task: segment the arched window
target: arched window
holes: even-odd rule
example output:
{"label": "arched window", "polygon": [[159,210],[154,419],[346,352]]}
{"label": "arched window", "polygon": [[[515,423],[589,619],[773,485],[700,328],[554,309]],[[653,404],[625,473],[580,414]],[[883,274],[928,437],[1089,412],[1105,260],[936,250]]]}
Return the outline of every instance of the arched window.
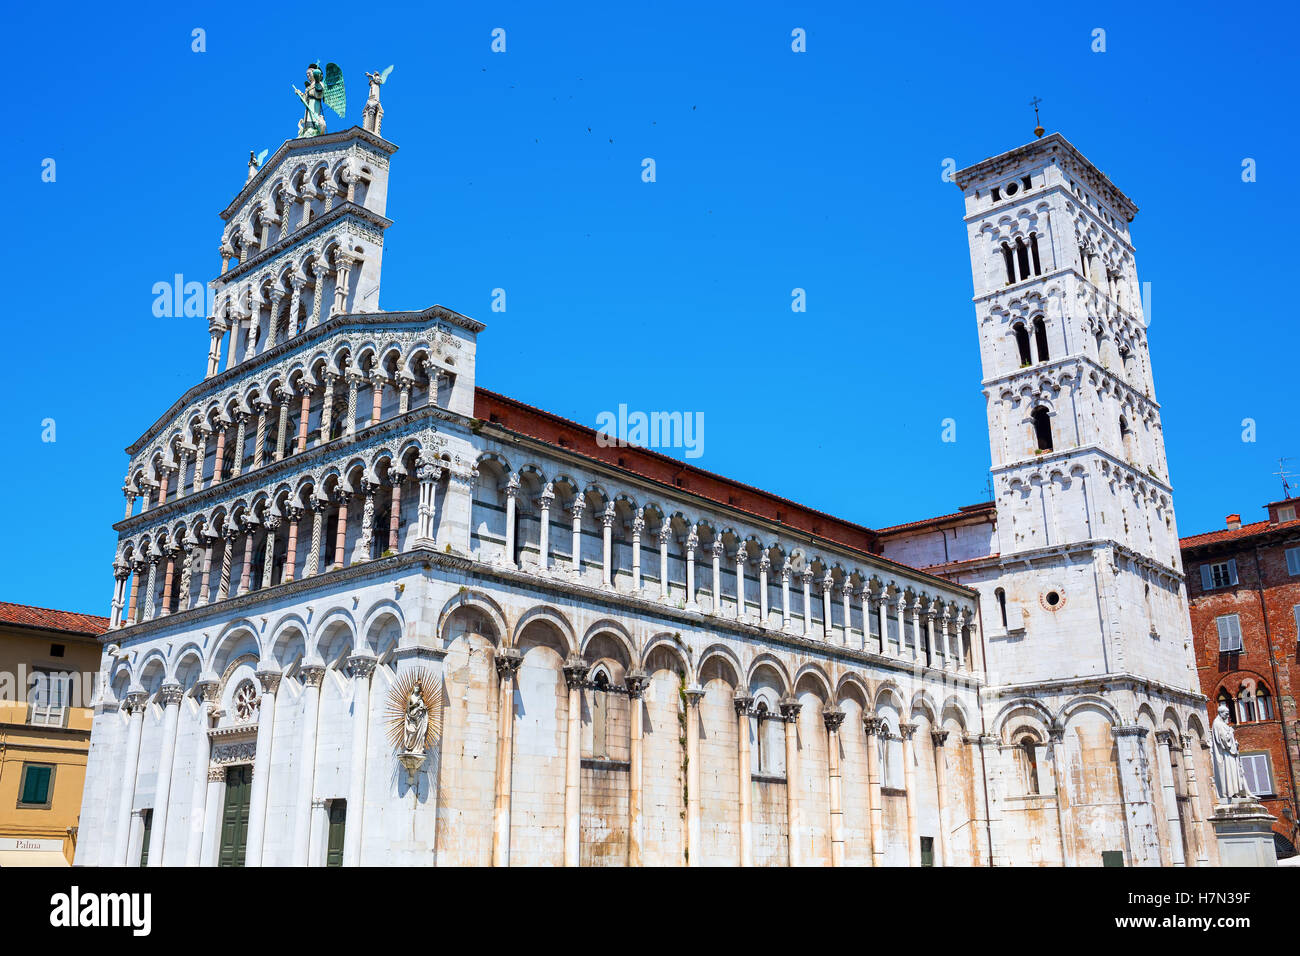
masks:
{"label": "arched window", "polygon": [[1262,684],[1258,688],[1256,694],[1257,719],[1262,721],[1266,720],[1270,720],[1274,717],[1270,694],[1266,686]]}
{"label": "arched window", "polygon": [[1040,451],[1053,451],[1053,439],[1049,412],[1045,407],[1039,406],[1033,410],[1031,416],[1035,434],[1036,448]]}
{"label": "arched window", "polygon": [[1032,363],[1029,336],[1027,330],[1023,324],[1018,323],[1013,328],[1022,368]]}
{"label": "arched window", "polygon": [[1039,362],[1044,362],[1049,360],[1049,349],[1047,335],[1044,320],[1042,316],[1038,316],[1033,319],[1033,326]]}
{"label": "arched window", "polygon": [[756,750],[754,765],[756,770],[761,773],[770,772],[772,759],[769,748],[766,744],[767,725],[770,721],[771,715],[766,701],[760,700],[755,708],[756,724],[755,742]]}
{"label": "arched window", "polygon": [[1032,259],[1034,276],[1041,275],[1041,268],[1037,235],[1036,233],[1030,233],[1030,251]]}
{"label": "arched window", "polygon": [[1226,688],[1220,690],[1217,696],[1215,709],[1217,714],[1218,705],[1224,705],[1228,708],[1230,722],[1234,724],[1238,723],[1237,714],[1236,703]]}
{"label": "arched window", "polygon": [[1122,414],[1119,419],[1119,424],[1120,434],[1126,458],[1131,461],[1132,457],[1132,431],[1129,426],[1125,417]]}
{"label": "arched window", "polygon": [[1242,722],[1252,722],[1258,720],[1255,691],[1254,687],[1250,683],[1244,682],[1238,689],[1237,704],[1237,714]]}
{"label": "arched window", "polygon": [[995,594],[998,604],[1002,627],[1006,628],[1008,624],[1006,595],[1004,589],[997,587]]}
{"label": "arched window", "polygon": [[1015,282],[1015,274],[1013,262],[1013,255],[1009,245],[1004,242],[1001,247],[1003,253],[1005,269],[1006,269],[1007,283],[1010,284]]}
{"label": "arched window", "polygon": [[1016,257],[1019,268],[1019,272],[1021,280],[1029,278],[1030,274],[1029,249],[1022,238],[1017,238],[1016,243]]}
{"label": "arched window", "polygon": [[1032,733],[1024,733],[1017,742],[1016,753],[1021,779],[1025,792],[1029,794],[1039,794],[1038,751],[1038,741]]}
{"label": "arched window", "polygon": [[608,757],[608,697],[610,686],[608,674],[600,668],[593,679],[593,692],[591,696],[592,730],[592,756],[601,759]]}

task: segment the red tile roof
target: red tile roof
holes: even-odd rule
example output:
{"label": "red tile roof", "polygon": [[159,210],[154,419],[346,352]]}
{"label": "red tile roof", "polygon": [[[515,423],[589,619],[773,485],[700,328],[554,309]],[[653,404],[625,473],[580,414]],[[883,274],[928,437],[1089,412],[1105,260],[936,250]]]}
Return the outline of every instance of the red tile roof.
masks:
{"label": "red tile roof", "polygon": [[1279,530],[1300,530],[1300,517],[1292,521],[1273,524],[1266,520],[1243,525],[1236,529],[1224,529],[1181,538],[1180,547],[1184,549],[1242,539]]}
{"label": "red tile roof", "polygon": [[0,602],[0,624],[5,624],[95,636],[99,636],[108,630],[109,618],[76,612],[63,611],[5,602]]}
{"label": "red tile roof", "polygon": [[876,530],[878,535],[886,535],[906,531],[917,530],[922,527],[930,525],[940,525],[974,517],[983,517],[995,513],[995,505],[994,501],[990,501],[961,507],[958,512],[945,515],[917,520]]}

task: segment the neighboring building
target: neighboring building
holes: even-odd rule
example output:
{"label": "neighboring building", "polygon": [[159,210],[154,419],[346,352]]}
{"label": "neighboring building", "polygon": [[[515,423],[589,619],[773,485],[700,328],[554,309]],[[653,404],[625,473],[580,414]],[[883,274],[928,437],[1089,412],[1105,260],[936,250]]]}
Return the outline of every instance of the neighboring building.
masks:
{"label": "neighboring building", "polygon": [[[88,806],[77,862],[89,864],[690,864],[757,865],[1166,864],[1214,862],[1206,821],[1203,700],[1196,688],[1173,522],[1127,228],[1134,206],[1058,134],[963,170],[994,450],[998,535],[980,509],[968,515],[973,589],[891,559],[908,535],[861,527],[646,450],[604,446],[594,431],[474,385],[480,323],[438,305],[420,312],[378,311],[391,144],[378,135],[376,109],[362,127],[285,142],[227,206],[205,378],[186,391],[131,446],[117,556],[117,586],[87,782]],[[395,723],[419,677],[442,735],[426,760]],[[1081,290],[1094,295],[1082,328],[1062,315]],[[1020,612],[1000,621],[995,588]]]}
{"label": "neighboring building", "polygon": [[104,617],[0,602],[0,865],[71,865],[76,844],[91,731],[90,699],[99,670],[101,651],[97,638],[107,630],[110,621]]}
{"label": "neighboring building", "polygon": [[1295,697],[1300,683],[1300,497],[1267,504],[1267,520],[1242,525],[1240,514],[1229,515],[1224,529],[1181,539],[1183,560],[1188,573],[1193,637],[1201,685],[1212,716],[1221,702],[1230,708],[1248,785],[1277,819],[1274,830],[1279,859],[1296,854],[1300,807],[1296,804],[1300,790],[1300,720]]}

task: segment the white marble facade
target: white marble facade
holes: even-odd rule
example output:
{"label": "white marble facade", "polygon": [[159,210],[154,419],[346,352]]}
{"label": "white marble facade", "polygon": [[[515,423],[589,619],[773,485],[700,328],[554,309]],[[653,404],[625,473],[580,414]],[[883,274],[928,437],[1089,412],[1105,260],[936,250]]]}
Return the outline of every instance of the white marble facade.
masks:
{"label": "white marble facade", "polygon": [[[1096,864],[1117,851],[1127,864],[1210,863],[1203,830],[1209,798],[1182,644],[1186,614],[1168,489],[1144,348],[1129,381],[1111,382],[1102,359],[1081,355],[1018,382],[999,376],[997,336],[983,332],[986,388],[1013,398],[990,402],[999,523],[962,583],[912,568],[936,564],[923,537],[893,536],[884,557],[773,522],[475,417],[474,357],[482,324],[446,309],[382,313],[378,293],[391,143],[358,128],[284,144],[227,208],[206,375],[131,446],[102,681],[93,733],[76,862],[89,865],[138,864],[148,829],[148,865],[738,865]],[[1063,437],[1053,456],[1027,455],[1014,395],[1047,393],[1058,417],[1084,386],[1129,408],[1150,473]],[[391,687],[411,667],[441,678],[441,743],[409,778],[386,732]],[[1027,603],[1031,577],[1068,597],[1027,654],[1000,619],[996,586]],[[981,289],[986,262],[974,252],[982,330],[1021,314],[1016,297]],[[1061,475],[1057,515],[1046,527],[1014,510]],[[1016,239],[1014,221],[987,216],[966,183],[973,245],[1000,246],[975,219]],[[1132,630],[1121,608],[1146,599],[1163,644]],[[998,177],[1043,163],[1048,139],[1018,160],[993,159]],[[1132,255],[1125,236],[1102,248],[1121,272]],[[1078,525],[1095,513],[1125,531],[1115,539]],[[1098,632],[1096,594],[1104,592],[1116,622]],[[1038,246],[1054,275],[1071,267]],[[1107,428],[1075,415],[1074,428]]]}

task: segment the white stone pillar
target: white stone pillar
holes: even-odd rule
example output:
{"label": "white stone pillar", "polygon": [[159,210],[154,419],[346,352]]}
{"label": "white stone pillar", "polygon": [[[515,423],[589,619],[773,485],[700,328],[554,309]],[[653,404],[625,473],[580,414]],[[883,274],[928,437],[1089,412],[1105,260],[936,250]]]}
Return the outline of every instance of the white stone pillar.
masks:
{"label": "white stone pillar", "polygon": [[643,807],[643,695],[646,682],[646,674],[638,669],[626,673],[625,682],[628,690],[630,726],[629,735],[629,794],[628,798],[629,816],[629,849],[628,866],[638,867],[643,865],[644,828]]}
{"label": "white stone pillar", "polygon": [[745,589],[745,566],[747,558],[747,549],[744,542],[738,542],[735,556],[736,570],[736,619],[744,622],[746,615],[745,604],[746,600]]}
{"label": "white stone pillar", "polygon": [[882,742],[888,735],[887,724],[880,718],[867,715],[864,719],[865,740],[867,759],[869,828],[872,863],[873,867],[885,866],[885,851],[883,829],[883,801],[879,751]]}
{"label": "white stone pillar", "polygon": [[209,732],[212,712],[220,686],[216,680],[202,680],[195,684],[195,696],[199,703],[195,724],[194,747],[194,781],[192,786],[189,819],[189,834],[186,846],[185,865],[189,867],[202,865],[208,793],[211,787],[209,779],[209,767],[211,752]]}
{"label": "white stone pillar", "polygon": [[[851,612],[851,600],[853,587],[850,580],[846,574],[841,589],[843,612],[843,633],[842,643],[847,647],[851,642],[852,621]],[[862,645],[865,647],[865,640]],[[864,614],[864,623],[866,619]]]}
{"label": "white stone pillar", "polygon": [[580,866],[580,784],[581,722],[582,690],[588,670],[588,664],[581,658],[571,657],[566,662],[563,669],[568,691],[566,749],[566,766],[564,800],[564,864],[567,868]]}
{"label": "white stone pillar", "polygon": [[638,508],[633,519],[631,528],[632,552],[632,593],[639,593],[641,589],[641,536],[645,526],[643,509]]}
{"label": "white stone pillar", "polygon": [[1161,730],[1155,734],[1158,747],[1158,771],[1163,794],[1167,824],[1170,857],[1173,867],[1186,866],[1186,860],[1181,823],[1178,811],[1178,802],[1172,766],[1171,749],[1174,736],[1171,731]]}
{"label": "white stone pillar", "polygon": [[121,866],[127,865],[131,820],[135,793],[137,768],[143,725],[144,711],[147,704],[147,695],[141,692],[134,692],[127,695],[123,706],[128,716],[126,730],[126,748],[123,764],[123,774],[120,792],[113,858],[114,865]]}
{"label": "white stone pillar", "polygon": [[684,544],[686,563],[686,594],[685,603],[688,608],[694,608],[698,607],[695,577],[695,567],[696,553],[699,546],[699,541],[697,527],[692,524]]}
{"label": "white stone pillar", "polygon": [[585,498],[579,492],[575,497],[570,509],[572,524],[572,561],[570,570],[574,580],[581,579],[583,568],[581,550],[581,543],[582,534],[581,521],[585,508]]}
{"label": "white stone pillar", "polygon": [[752,781],[749,739],[749,714],[753,699],[742,689],[737,689],[732,700],[737,717],[738,743],[738,801],[740,812],[740,866],[753,867],[752,840]]}
{"label": "white stone pillar", "polygon": [[512,568],[518,567],[515,557],[516,551],[516,531],[517,499],[520,487],[520,481],[517,473],[511,473],[505,489],[506,507],[505,549],[502,562],[504,566]]}
{"label": "white stone pillar", "polygon": [[602,585],[608,589],[613,587],[612,576],[612,529],[615,518],[615,510],[613,502],[610,502],[602,514]]}
{"label": "white stone pillar", "polygon": [[667,602],[670,596],[668,576],[668,544],[671,537],[671,531],[670,520],[665,516],[659,531],[660,555],[660,599]]}
{"label": "white stone pillar", "polygon": [[912,658],[914,661],[919,660],[921,647],[921,632],[922,600],[918,597],[913,600],[911,609],[912,613]]}
{"label": "white stone pillar", "polygon": [[823,720],[828,736],[828,768],[831,852],[831,865],[837,867],[845,865],[845,845],[842,798],[842,776],[840,766],[840,748],[839,731],[845,716],[843,711],[832,704],[823,710]]}
{"label": "white stone pillar", "polygon": [[220,829],[223,810],[226,784],[226,768],[222,766],[208,766],[205,772],[200,772],[200,777],[206,779],[206,792],[203,819],[203,832],[199,835],[200,845],[200,858],[199,865],[203,867],[212,867],[217,865],[220,839]]}
{"label": "white stone pillar", "polygon": [[759,564],[759,600],[760,610],[759,625],[764,628],[768,627],[769,607],[769,596],[768,592],[769,584],[770,558],[765,549],[760,555]]}
{"label": "white stone pillar", "polygon": [[937,729],[931,731],[936,773],[936,804],[938,824],[939,865],[946,867],[952,865],[949,857],[948,826],[945,820],[945,810],[948,803],[947,796],[945,743],[950,733],[945,730]]}
{"label": "white stone pillar", "polygon": [[271,770],[272,746],[274,731],[276,693],[282,676],[277,672],[260,670],[255,674],[263,689],[258,704],[259,713],[250,802],[245,862],[245,867],[262,866],[264,840]]}
{"label": "white stone pillar", "polygon": [[921,863],[919,840],[917,830],[917,809],[913,746],[912,742],[917,726],[909,723],[902,723],[899,728],[902,739],[902,755],[904,775],[904,786],[906,794],[906,808],[908,855],[908,866],[919,867]]}
{"label": "white stone pillar", "polygon": [[495,867],[509,867],[512,793],[512,765],[514,718],[514,692],[517,671],[522,662],[522,653],[516,648],[501,648],[494,657],[498,678],[498,732],[496,762],[496,786],[492,862]]}
{"label": "white stone pillar", "polygon": [[811,601],[811,585],[813,574],[811,567],[806,566],[801,573],[803,588],[803,636],[809,639],[813,638],[813,631]]}
{"label": "white stone pillar", "polygon": [[373,655],[357,654],[350,657],[347,662],[352,676],[352,741],[344,843],[344,866],[353,867],[360,865],[363,831],[370,700],[371,677],[377,662]]}
{"label": "white stone pillar", "polygon": [[724,545],[720,535],[716,534],[711,547],[712,569],[712,613],[721,614],[722,610],[721,567],[721,559],[724,552]]}
{"label": "white stone pillar", "polygon": [[1119,779],[1132,860],[1127,862],[1135,866],[1158,866],[1160,862],[1159,841],[1151,790],[1150,768],[1146,759],[1143,737],[1150,731],[1140,724],[1111,726],[1112,735],[1115,740],[1120,771]]}
{"label": "white stone pillar", "polygon": [[880,633],[880,653],[884,656],[890,656],[890,650],[888,634],[888,611],[889,601],[887,592],[882,585],[877,602],[878,625]]}
{"label": "white stone pillar", "polygon": [[542,492],[538,499],[539,513],[539,571],[546,573],[550,570],[549,555],[550,507],[554,497],[553,485],[549,481],[544,487]]}
{"label": "white stone pillar", "polygon": [[1064,728],[1057,724],[1050,729],[1051,743],[1052,765],[1057,806],[1058,830],[1060,837],[1063,865],[1068,868],[1074,866],[1073,842],[1071,838],[1072,824],[1069,800],[1068,782],[1065,771],[1066,766],[1064,740]]}
{"label": "white stone pillar", "polygon": [[791,623],[790,604],[790,580],[792,571],[790,561],[786,557],[781,572],[782,602],[782,622],[781,627],[782,631],[789,631]]}
{"label": "white stone pillar", "polygon": [[306,665],[299,670],[304,684],[301,741],[299,749],[299,763],[292,852],[292,865],[300,867],[311,865],[311,830],[317,744],[318,721],[321,687],[326,671],[321,665]]}
{"label": "white stone pillar", "polygon": [[823,637],[829,643],[833,638],[833,632],[832,597],[834,585],[834,580],[831,572],[828,568],[821,581],[823,613]]}
{"label": "white stone pillar", "polygon": [[700,793],[701,783],[699,732],[699,703],[704,695],[703,687],[689,687],[684,690],[687,704],[686,715],[687,762],[687,865],[693,867],[700,866],[702,862]]}
{"label": "white stone pillar", "polygon": [[[802,823],[800,818],[798,745],[797,740],[797,722],[801,706],[795,698],[785,698],[779,703],[785,731],[786,783],[787,791],[787,821],[789,865],[794,868],[802,865]],[[805,578],[806,583],[812,576],[809,570]]]}
{"label": "white stone pillar", "polygon": [[432,546],[435,540],[437,526],[436,517],[436,485],[442,474],[442,467],[421,457],[417,466],[417,476],[419,483],[418,517],[417,524],[417,540],[428,546]]}
{"label": "white stone pillar", "polygon": [[154,867],[162,865],[171,799],[171,787],[174,765],[180,702],[183,695],[183,688],[177,683],[163,683],[158,696],[164,710],[158,770],[156,775],[155,800],[153,811],[150,850],[147,866]]}

